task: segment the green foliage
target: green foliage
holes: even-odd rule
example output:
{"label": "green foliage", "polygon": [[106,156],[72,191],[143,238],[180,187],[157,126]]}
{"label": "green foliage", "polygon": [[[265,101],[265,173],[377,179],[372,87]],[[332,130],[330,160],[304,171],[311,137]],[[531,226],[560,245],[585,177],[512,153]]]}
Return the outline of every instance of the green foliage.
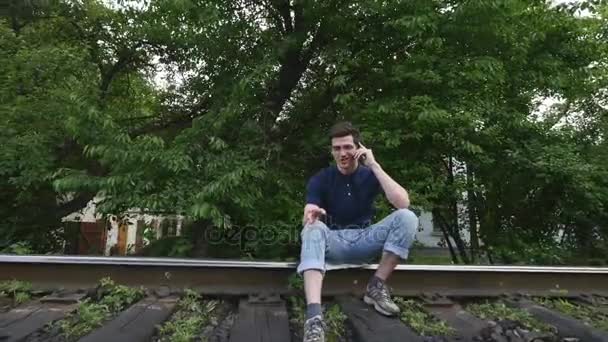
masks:
{"label": "green foliage", "polygon": [[8,246],[1,250],[0,249],[0,253],[6,254],[10,254],[23,255],[32,254],[33,250],[29,242],[17,242]]}
{"label": "green foliage", "polygon": [[289,296],[288,299],[290,307],[290,321],[298,328],[296,329],[301,329],[306,319],[306,304],[305,300],[303,296]]}
{"label": "green foliage", "polygon": [[116,313],[121,311],[125,308],[142,298],[144,294],[143,289],[132,288],[127,286],[115,284],[114,281],[109,278],[104,278],[100,280],[100,290],[102,293],[102,297],[99,303],[108,307],[109,311],[112,313]]}
{"label": "green foliage", "polygon": [[177,310],[169,321],[166,322],[160,327],[158,341],[185,342],[192,341],[211,320],[213,312],[219,303],[213,300],[203,301],[199,294],[191,290],[187,290],[184,297],[181,298],[177,306]]}
{"label": "green foliage", "polygon": [[509,264],[524,264],[547,265],[564,265],[572,262],[571,254],[572,252],[556,241],[535,241],[531,239],[527,241],[523,239],[514,238],[502,246],[493,247],[489,247],[489,251],[502,262]]}
{"label": "green foliage", "polygon": [[455,330],[445,322],[438,319],[425,311],[423,306],[415,300],[408,300],[401,298],[395,298],[395,303],[400,307],[401,311],[400,319],[404,322],[419,334],[423,336],[450,336],[454,334]]}
{"label": "green foliage", "polygon": [[[331,161],[325,130],[338,119],[350,119],[362,128],[363,140],[389,174],[410,191],[413,204],[432,213],[455,243],[454,262],[475,262],[484,251],[493,263],[604,263],[608,258],[608,167],[606,89],[608,85],[608,6],[589,0],[555,6],[545,1],[357,1],[350,4],[335,0],[250,2],[153,0],[137,8],[126,2],[110,7],[103,0],[61,1],[41,5],[34,1],[17,8],[0,22],[0,141],[0,249],[26,240],[34,252],[60,252],[63,238],[62,217],[81,208],[96,194],[100,195],[99,211],[116,215],[128,209],[184,215],[197,222],[196,233],[173,241],[174,248],[159,248],[161,255],[201,255],[279,259],[296,256],[306,179]],[[203,242],[212,228],[221,232],[220,242],[213,245]],[[543,99],[557,100],[542,113],[536,110]],[[461,237],[465,230],[473,232],[470,246]],[[226,242],[235,233],[244,236],[235,244]],[[386,201],[381,201],[379,215],[389,211]],[[576,14],[585,8],[591,16]]]}
{"label": "green foliage", "polygon": [[586,323],[596,328],[608,331],[608,314],[600,308],[587,305],[579,304],[567,299],[557,298],[558,299],[540,298],[535,298],[540,304]]}
{"label": "green foliage", "polygon": [[31,283],[22,281],[15,280],[6,281],[0,282],[0,297],[8,297],[13,299],[13,304],[16,305],[29,301],[31,297],[31,293],[32,287]]}
{"label": "green foliage", "polygon": [[56,323],[61,330],[62,334],[67,341],[75,341],[79,338],[87,334],[96,328],[100,327],[106,319],[110,317],[110,311],[106,305],[95,303],[91,303],[88,299],[79,304],[79,305],[75,312],[70,315],[66,318]]}
{"label": "green foliage", "polygon": [[[93,195],[93,191],[59,192],[54,189],[53,182],[62,168],[84,169],[94,174],[102,172],[97,162],[86,157],[83,153],[84,146],[71,131],[71,125],[78,117],[87,115],[94,107],[103,110],[103,115],[124,119],[131,116],[139,116],[150,108],[154,101],[145,98],[151,93],[151,87],[145,83],[136,65],[145,65],[145,59],[125,53],[129,34],[124,35],[126,16],[106,8],[96,1],[79,2],[53,1],[39,8],[32,0],[23,10],[10,13],[10,17],[0,19],[0,72],[3,76],[0,82],[0,129],[3,133],[0,139],[0,181],[2,205],[0,209],[0,248],[22,241],[27,241],[35,252],[59,252],[62,245],[62,217],[82,208]],[[89,125],[76,128],[93,135],[102,134],[102,130]],[[120,59],[129,63],[113,63]]]}
{"label": "green foliage", "polygon": [[151,241],[144,249],[142,253],[145,256],[159,256],[182,257],[186,257],[191,256],[191,252],[193,247],[192,242],[186,237],[165,237],[160,239]]}
{"label": "green foliage", "polygon": [[499,321],[502,320],[516,321],[520,323],[525,327],[534,331],[546,333],[551,333],[556,330],[552,327],[535,319],[529,312],[524,310],[510,307],[501,302],[487,302],[480,304],[473,304],[467,305],[466,309],[476,316],[482,319],[487,320]]}
{"label": "green foliage", "polygon": [[448,255],[425,255],[423,252],[416,248],[411,248],[410,254],[408,258],[408,263],[414,264],[429,265],[448,265],[453,264],[452,258]]}
{"label": "green foliage", "polygon": [[294,273],[288,277],[288,288],[290,291],[294,291],[299,293],[303,293],[304,289],[304,280],[302,276],[297,273]]}
{"label": "green foliage", "polygon": [[53,326],[59,327],[62,335],[67,341],[75,341],[102,325],[105,321],[118,313],[142,298],[144,294],[144,290],[131,288],[123,285],[119,285],[109,278],[104,278],[99,281],[98,292],[99,300],[95,303],[90,297],[81,302],[75,312],[71,313],[65,318],[53,323]]}
{"label": "green foliage", "polygon": [[345,326],[345,322],[347,318],[345,314],[341,310],[340,305],[334,304],[328,307],[325,312],[324,316],[327,326],[327,331],[326,340],[329,342],[335,342],[342,341],[346,334]]}

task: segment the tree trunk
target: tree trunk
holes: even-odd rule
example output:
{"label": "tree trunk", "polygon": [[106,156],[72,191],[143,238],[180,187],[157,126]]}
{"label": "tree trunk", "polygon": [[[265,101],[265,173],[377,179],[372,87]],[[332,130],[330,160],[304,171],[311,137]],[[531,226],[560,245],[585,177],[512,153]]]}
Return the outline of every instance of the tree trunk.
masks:
{"label": "tree trunk", "polygon": [[433,208],[432,211],[434,220],[436,219],[448,247],[452,260],[455,265],[460,263],[458,256],[455,251],[453,247],[450,239],[450,235],[448,232],[448,228],[440,213],[440,208]]}
{"label": "tree trunk", "polygon": [[479,253],[479,243],[477,223],[477,215],[474,197],[475,197],[475,193],[473,188],[474,184],[474,180],[473,179],[474,175],[469,165],[467,165],[467,198],[468,214],[469,222],[470,244],[470,255],[472,263],[476,263],[478,259]]}
{"label": "tree trunk", "polygon": [[[446,225],[451,228],[447,230],[451,233],[461,258],[465,264],[469,264],[470,262],[469,258],[466,251],[466,246],[460,235],[460,230],[458,220],[458,205],[457,200],[458,196],[455,195],[450,197],[449,202],[449,207],[450,213],[452,217],[452,224],[449,224],[446,220],[442,218]],[[450,156],[448,160],[449,165],[448,170],[448,183],[452,188],[455,182],[453,170],[454,166],[453,158]]]}
{"label": "tree trunk", "polygon": [[490,186],[485,192],[485,197],[482,193],[475,192],[474,200],[479,224],[478,238],[484,241],[484,249],[487,254],[490,263],[493,264],[494,262],[491,252],[491,248],[497,245],[498,229],[500,221],[498,210],[494,193],[492,188]]}

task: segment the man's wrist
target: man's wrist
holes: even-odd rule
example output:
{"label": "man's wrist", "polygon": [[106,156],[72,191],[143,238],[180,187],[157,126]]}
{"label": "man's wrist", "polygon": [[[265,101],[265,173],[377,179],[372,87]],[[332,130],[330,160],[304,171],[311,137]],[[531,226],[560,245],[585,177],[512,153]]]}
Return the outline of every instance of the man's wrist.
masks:
{"label": "man's wrist", "polygon": [[368,166],[372,171],[376,171],[381,170],[381,167],[379,163],[378,162],[374,162],[374,163]]}

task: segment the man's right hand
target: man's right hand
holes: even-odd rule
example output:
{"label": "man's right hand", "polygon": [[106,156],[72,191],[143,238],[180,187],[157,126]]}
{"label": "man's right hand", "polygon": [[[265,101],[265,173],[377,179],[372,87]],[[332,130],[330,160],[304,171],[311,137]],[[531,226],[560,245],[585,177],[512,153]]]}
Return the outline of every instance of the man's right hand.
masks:
{"label": "man's right hand", "polygon": [[308,204],[305,206],[304,213],[303,224],[305,225],[314,223],[317,220],[322,216],[326,215],[326,211],[322,208],[321,208],[316,205],[312,204]]}

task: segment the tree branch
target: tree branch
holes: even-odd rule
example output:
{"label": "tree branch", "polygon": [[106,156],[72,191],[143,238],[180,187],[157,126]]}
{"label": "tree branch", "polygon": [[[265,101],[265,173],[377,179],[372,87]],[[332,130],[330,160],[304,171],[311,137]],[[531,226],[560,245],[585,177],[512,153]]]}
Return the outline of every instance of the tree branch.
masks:
{"label": "tree branch", "polygon": [[305,23],[303,10],[304,10],[303,6],[300,0],[295,0],[293,8],[294,10],[294,23],[295,29],[296,31],[300,30],[304,27],[306,27],[306,23]]}
{"label": "tree branch", "polygon": [[70,201],[63,204],[58,207],[55,213],[57,218],[62,218],[70,214],[81,210],[86,207],[87,204],[95,197],[96,193],[92,192],[84,192],[79,194],[74,198]]}
{"label": "tree branch", "polygon": [[276,81],[270,86],[266,103],[266,107],[272,121],[278,116],[292,92],[296,87],[309,64],[314,54],[324,42],[322,29],[320,26],[316,32],[310,45],[307,49],[303,49],[306,39],[306,34],[302,35],[298,44],[293,44],[287,39],[284,44],[291,44],[287,51],[281,59],[282,63]]}
{"label": "tree branch", "polygon": [[149,134],[167,129],[186,128],[190,126],[193,120],[206,114],[210,105],[209,99],[207,99],[194,106],[188,111],[184,113],[179,113],[168,120],[153,122],[128,132],[130,136],[136,136],[144,134]]}
{"label": "tree branch", "polygon": [[433,219],[437,219],[437,224],[438,224],[442,232],[444,238],[448,247],[452,260],[456,264],[460,263],[459,262],[458,256],[455,251],[450,238],[450,234],[448,232],[448,226],[440,213],[439,208],[432,208]]}
{"label": "tree branch", "polygon": [[272,5],[277,11],[281,15],[283,23],[285,30],[285,32],[290,33],[294,31],[294,28],[292,24],[291,12],[291,8],[289,0],[270,0]]}
{"label": "tree branch", "polygon": [[138,41],[131,47],[123,49],[118,53],[119,57],[117,62],[112,65],[109,69],[102,67],[102,81],[100,84],[100,102],[103,102],[107,96],[109,89],[111,83],[116,76],[121,72],[128,68],[130,63],[136,61],[137,51],[138,48],[146,43],[142,41]]}

